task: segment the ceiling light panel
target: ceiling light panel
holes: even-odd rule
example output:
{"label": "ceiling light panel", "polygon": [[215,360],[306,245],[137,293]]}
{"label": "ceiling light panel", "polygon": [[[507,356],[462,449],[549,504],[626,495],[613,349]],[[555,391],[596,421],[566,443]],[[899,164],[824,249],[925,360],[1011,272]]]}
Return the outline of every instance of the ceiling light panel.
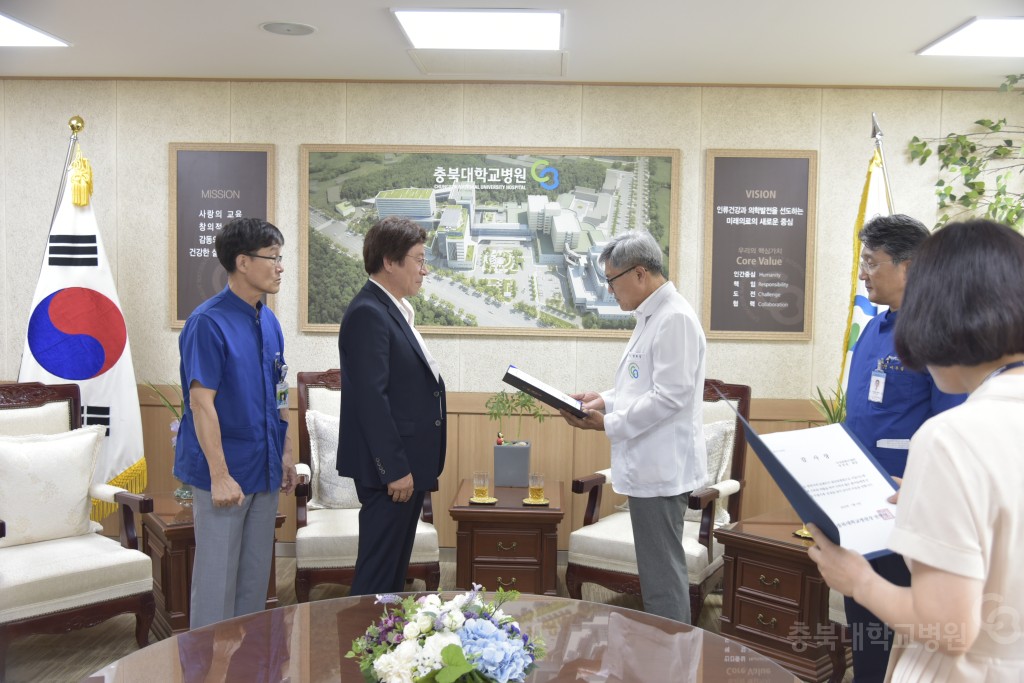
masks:
{"label": "ceiling light panel", "polygon": [[1024,17],[994,18],[976,17],[945,36],[918,51],[918,55],[931,56],[1020,57],[1024,57]]}
{"label": "ceiling light panel", "polygon": [[0,13],[0,47],[67,47],[68,43],[52,36],[35,28],[4,15]]}
{"label": "ceiling light panel", "polygon": [[561,49],[562,13],[555,11],[507,10],[421,10],[396,9],[392,11],[414,48],[421,49],[512,50],[557,50]]}

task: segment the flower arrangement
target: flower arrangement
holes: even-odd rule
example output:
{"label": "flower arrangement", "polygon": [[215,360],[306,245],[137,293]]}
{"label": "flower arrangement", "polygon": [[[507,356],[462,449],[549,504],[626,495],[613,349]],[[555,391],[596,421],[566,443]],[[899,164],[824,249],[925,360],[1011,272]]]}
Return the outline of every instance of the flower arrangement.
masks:
{"label": "flower arrangement", "polygon": [[520,596],[518,592],[499,590],[491,602],[484,602],[481,585],[473,584],[473,589],[444,602],[437,594],[418,596],[377,595],[377,603],[385,605],[381,620],[370,625],[365,634],[354,641],[346,657],[358,659],[360,669],[366,679],[376,683],[467,683],[522,682],[545,654],[543,642],[523,633],[515,619],[502,611],[501,605]]}

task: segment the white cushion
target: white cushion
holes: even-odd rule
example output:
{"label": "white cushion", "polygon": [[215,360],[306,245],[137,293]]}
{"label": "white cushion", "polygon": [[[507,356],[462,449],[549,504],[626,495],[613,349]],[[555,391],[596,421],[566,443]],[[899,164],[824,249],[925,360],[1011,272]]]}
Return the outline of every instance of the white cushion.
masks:
{"label": "white cushion", "polygon": [[7,407],[0,409],[0,434],[11,436],[37,434],[53,434],[70,431],[72,426],[71,419],[72,408],[70,399],[63,399],[37,406],[23,407]]}
{"label": "white cushion", "polygon": [[78,536],[26,544],[0,549],[0,624],[145,592],[152,589],[152,559],[142,552],[123,548],[118,542],[95,533],[90,533]]}
{"label": "white cushion", "polygon": [[[735,433],[735,418],[705,424],[703,428],[706,443],[708,484],[714,484],[729,478]],[[720,499],[715,501],[715,527],[720,526],[729,522],[729,516],[725,505],[726,501]],[[701,511],[687,508],[685,515],[685,520],[693,522],[699,522],[701,517]]]}
{"label": "white cushion", "polygon": [[[638,574],[630,516],[628,512],[618,512],[600,518],[596,523],[573,531],[569,536],[568,562],[580,565],[634,575]],[[694,524],[684,524],[683,543],[690,584],[698,583],[702,581],[723,564],[722,556],[723,548],[713,540],[713,560],[709,563],[706,548],[698,542],[699,527]]]}
{"label": "white cushion", "polygon": [[107,427],[95,425],[76,430],[52,435],[0,436],[0,518],[7,523],[7,537],[0,539],[0,548],[85,534],[90,532],[89,515],[91,510],[90,487],[97,456]]}
{"label": "white cushion", "polygon": [[307,386],[307,410],[314,410],[323,414],[338,417],[340,416],[340,389],[333,389],[321,386]]}
{"label": "white cushion", "polygon": [[[298,568],[335,568],[354,567],[358,549],[358,509],[321,509],[309,511],[306,526],[296,529],[296,563]],[[438,534],[434,526],[419,519],[410,562],[415,564],[439,562]]]}
{"label": "white cushion", "polygon": [[309,509],[329,508],[334,509],[358,509],[360,506],[353,479],[339,475],[336,468],[340,417],[327,415],[315,410],[307,410],[306,419],[310,440],[311,470],[311,497],[308,505]]}

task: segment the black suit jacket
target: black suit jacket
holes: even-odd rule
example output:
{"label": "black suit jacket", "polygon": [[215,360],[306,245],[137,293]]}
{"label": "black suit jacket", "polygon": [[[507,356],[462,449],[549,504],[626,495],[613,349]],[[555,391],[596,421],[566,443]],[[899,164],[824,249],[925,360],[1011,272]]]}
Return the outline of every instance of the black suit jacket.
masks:
{"label": "black suit jacket", "polygon": [[340,429],[337,468],[341,475],[351,477],[366,488],[381,488],[411,473],[416,490],[431,491],[437,489],[446,453],[446,400],[443,380],[435,378],[411,328],[396,305],[378,285],[368,281],[351,302],[343,318],[339,335],[339,346],[342,384]]}

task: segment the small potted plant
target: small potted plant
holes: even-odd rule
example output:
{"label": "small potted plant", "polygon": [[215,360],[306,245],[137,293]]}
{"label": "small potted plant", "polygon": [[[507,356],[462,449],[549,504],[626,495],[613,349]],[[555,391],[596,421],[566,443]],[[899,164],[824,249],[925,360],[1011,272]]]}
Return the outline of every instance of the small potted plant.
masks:
{"label": "small potted plant", "polygon": [[[541,406],[533,397],[521,391],[510,392],[503,389],[488,398],[485,404],[489,419],[498,422],[498,428],[494,449],[494,486],[527,486],[528,480],[531,446],[529,442],[520,439],[523,417],[532,417],[543,423],[545,415]],[[506,420],[510,429],[515,425],[515,436],[511,438],[511,432],[506,432]]]}

